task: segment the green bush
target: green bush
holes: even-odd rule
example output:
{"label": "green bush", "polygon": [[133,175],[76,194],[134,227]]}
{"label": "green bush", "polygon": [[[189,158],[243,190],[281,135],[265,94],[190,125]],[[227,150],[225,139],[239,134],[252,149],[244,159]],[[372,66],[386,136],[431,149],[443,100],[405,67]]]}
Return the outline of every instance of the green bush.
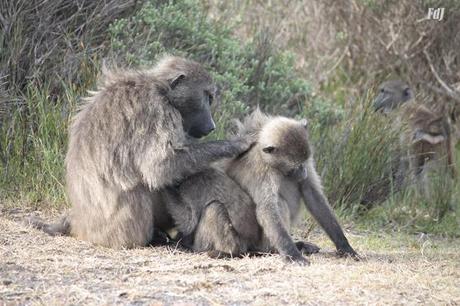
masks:
{"label": "green bush", "polygon": [[[216,112],[220,130],[212,137],[224,137],[225,127],[232,118],[241,117],[248,112],[250,105],[259,105],[266,110],[281,111],[283,104],[294,97],[300,99],[308,94],[310,89],[307,83],[299,77],[294,69],[294,58],[291,54],[277,50],[266,33],[262,33],[252,41],[242,42],[232,35],[234,28],[230,25],[218,23],[209,19],[199,1],[193,0],[175,1],[148,1],[137,11],[129,17],[119,19],[108,28],[103,24],[91,26],[91,20],[83,18],[87,11],[67,16],[58,36],[49,36],[49,40],[59,44],[67,42],[73,47],[69,50],[70,58],[74,55],[78,57],[76,64],[77,71],[60,76],[58,72],[66,69],[67,57],[59,58],[60,52],[47,54],[46,67],[24,66],[31,75],[37,72],[34,81],[25,85],[8,83],[8,88],[22,89],[14,92],[18,101],[5,122],[0,125],[0,151],[1,168],[0,185],[3,197],[25,196],[28,202],[62,203],[64,198],[63,185],[63,163],[67,142],[67,128],[74,105],[85,92],[93,86],[100,58],[108,56],[121,65],[138,66],[150,66],[165,52],[189,57],[204,63],[210,68],[221,89],[221,101]],[[29,37],[35,37],[36,33],[25,13],[31,11],[35,14],[43,14],[44,9],[55,10],[58,6],[43,7],[31,1],[16,23],[27,24],[27,31],[17,34],[16,44],[23,44]],[[118,16],[132,7],[132,1],[119,0],[124,6],[116,10]],[[80,24],[88,31],[75,36],[74,28]],[[111,0],[108,6],[102,6],[102,12],[110,10],[117,0]],[[2,50],[1,64],[4,58],[5,62],[13,55]],[[82,48],[73,48],[76,39],[81,39]],[[2,36],[1,44],[14,43],[7,41],[6,36]],[[103,43],[104,47],[97,49],[92,43]],[[13,28],[9,33],[19,33],[20,28]],[[42,42],[36,41],[37,47]],[[59,26],[52,24],[50,28]]]}
{"label": "green bush", "polygon": [[214,137],[222,137],[230,118],[240,117],[248,112],[248,106],[259,105],[262,109],[274,112],[286,112],[285,103],[294,98],[300,100],[309,94],[310,86],[304,79],[299,78],[294,68],[294,58],[292,54],[278,50],[271,42],[269,34],[263,31],[252,40],[243,42],[232,35],[234,25],[223,24],[209,19],[199,1],[193,0],[184,0],[164,2],[151,0],[146,3],[136,15],[116,21],[110,28],[112,53],[117,62],[124,62],[129,65],[138,66],[148,66],[153,64],[164,52],[188,57],[204,63],[209,67],[220,87],[222,92],[220,108],[216,113],[219,131]]}
{"label": "green bush", "polygon": [[77,93],[74,88],[66,87],[65,93],[62,97],[52,98],[49,85],[37,86],[31,86],[26,87],[22,105],[12,114],[11,119],[8,123],[8,129],[0,129],[0,147],[4,148],[2,156],[6,162],[0,163],[0,184],[3,198],[17,198],[25,197],[24,201],[34,204],[46,203],[46,207],[57,206],[64,204],[63,180],[64,168],[63,162],[65,151],[67,147],[67,129],[71,114],[74,108]]}
{"label": "green bush", "polygon": [[399,132],[389,125],[389,119],[374,113],[370,106],[370,98],[369,93],[356,102],[353,107],[343,114],[345,119],[334,125],[321,125],[313,126],[312,136],[316,149],[315,154],[319,169],[324,181],[325,187],[329,194],[330,200],[334,206],[339,206],[344,209],[350,209],[357,212],[361,207],[360,202],[372,186],[380,184],[389,185],[391,178],[394,160],[399,148]]}

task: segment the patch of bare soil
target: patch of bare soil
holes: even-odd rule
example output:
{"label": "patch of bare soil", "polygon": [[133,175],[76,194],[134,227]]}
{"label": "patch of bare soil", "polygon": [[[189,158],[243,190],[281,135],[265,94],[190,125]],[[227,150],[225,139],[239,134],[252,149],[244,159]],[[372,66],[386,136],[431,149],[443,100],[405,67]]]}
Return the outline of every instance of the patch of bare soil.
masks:
{"label": "patch of bare soil", "polygon": [[3,210],[0,220],[0,304],[60,305],[65,304],[103,304],[194,305],[227,304],[238,305],[251,304],[260,305],[283,304],[410,304],[456,305],[460,303],[459,275],[460,271],[459,240],[434,243],[424,242],[418,247],[396,243],[386,249],[375,251],[365,235],[350,235],[351,242],[366,259],[359,262],[332,256],[332,248],[324,235],[313,236],[312,242],[330,248],[310,257],[311,266],[303,267],[285,263],[276,255],[251,258],[223,260],[211,259],[205,255],[185,253],[170,247],[154,247],[130,250],[113,250],[95,246],[69,237],[51,237],[26,225],[13,215]]}

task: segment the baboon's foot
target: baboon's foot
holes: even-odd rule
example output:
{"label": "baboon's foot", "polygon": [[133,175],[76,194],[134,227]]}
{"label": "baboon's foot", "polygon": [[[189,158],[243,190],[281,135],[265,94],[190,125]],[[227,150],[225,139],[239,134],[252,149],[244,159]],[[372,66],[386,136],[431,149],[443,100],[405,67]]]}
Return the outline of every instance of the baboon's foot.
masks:
{"label": "baboon's foot", "polygon": [[296,264],[302,266],[306,266],[310,265],[310,261],[302,255],[301,254],[297,256],[291,256],[287,255],[283,256],[283,260],[288,263],[292,264]]}
{"label": "baboon's foot", "polygon": [[166,232],[159,229],[155,228],[153,237],[149,243],[150,246],[161,246],[173,244],[177,243],[177,241],[171,238]]}
{"label": "baboon's foot", "polygon": [[210,250],[212,251],[208,251],[207,254],[210,258],[217,259],[224,259],[235,258],[239,258],[242,256],[239,254],[232,254],[227,252],[216,250]]}

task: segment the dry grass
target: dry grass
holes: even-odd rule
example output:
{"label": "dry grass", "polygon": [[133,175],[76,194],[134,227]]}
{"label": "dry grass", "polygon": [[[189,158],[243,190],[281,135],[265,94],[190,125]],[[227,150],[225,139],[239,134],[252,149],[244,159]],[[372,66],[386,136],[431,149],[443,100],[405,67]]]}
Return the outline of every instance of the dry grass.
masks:
{"label": "dry grass", "polygon": [[188,254],[171,248],[161,247],[130,250],[114,250],[93,246],[69,237],[50,237],[20,222],[24,214],[3,210],[0,222],[0,304],[41,304],[147,304],[151,305],[176,304],[337,304],[444,304],[456,305],[460,303],[460,291],[458,284],[460,273],[459,241],[450,241],[402,236],[397,237],[356,234],[350,235],[352,242],[366,258],[358,263],[350,259],[339,259],[331,255],[332,248],[323,235],[314,235],[312,241],[326,247],[325,251],[311,257],[312,266],[304,267],[285,264],[275,255],[263,257],[226,260],[213,260],[202,254]]}

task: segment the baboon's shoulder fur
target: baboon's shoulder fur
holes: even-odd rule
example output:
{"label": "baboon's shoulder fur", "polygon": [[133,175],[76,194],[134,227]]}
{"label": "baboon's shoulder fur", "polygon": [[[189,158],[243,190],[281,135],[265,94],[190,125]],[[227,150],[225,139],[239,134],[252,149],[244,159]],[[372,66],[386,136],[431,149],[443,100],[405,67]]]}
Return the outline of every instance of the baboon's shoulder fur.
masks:
{"label": "baboon's shoulder fur", "polygon": [[[169,102],[165,95],[170,89],[167,81],[186,72],[189,76],[204,79],[210,78],[197,63],[174,57],[168,56],[159,61],[155,68],[148,70],[130,70],[116,69],[112,70],[104,69],[98,88],[86,99],[85,103],[75,117],[70,129],[70,137],[69,152],[67,156],[67,164],[71,168],[73,164],[81,165],[81,159],[94,160],[93,170],[107,182],[121,185],[123,189],[130,188],[143,179],[139,174],[143,164],[158,164],[158,169],[166,169],[160,164],[185,142],[181,115]],[[159,172],[154,181],[149,182],[150,187],[156,188],[172,181],[172,175]]]}

